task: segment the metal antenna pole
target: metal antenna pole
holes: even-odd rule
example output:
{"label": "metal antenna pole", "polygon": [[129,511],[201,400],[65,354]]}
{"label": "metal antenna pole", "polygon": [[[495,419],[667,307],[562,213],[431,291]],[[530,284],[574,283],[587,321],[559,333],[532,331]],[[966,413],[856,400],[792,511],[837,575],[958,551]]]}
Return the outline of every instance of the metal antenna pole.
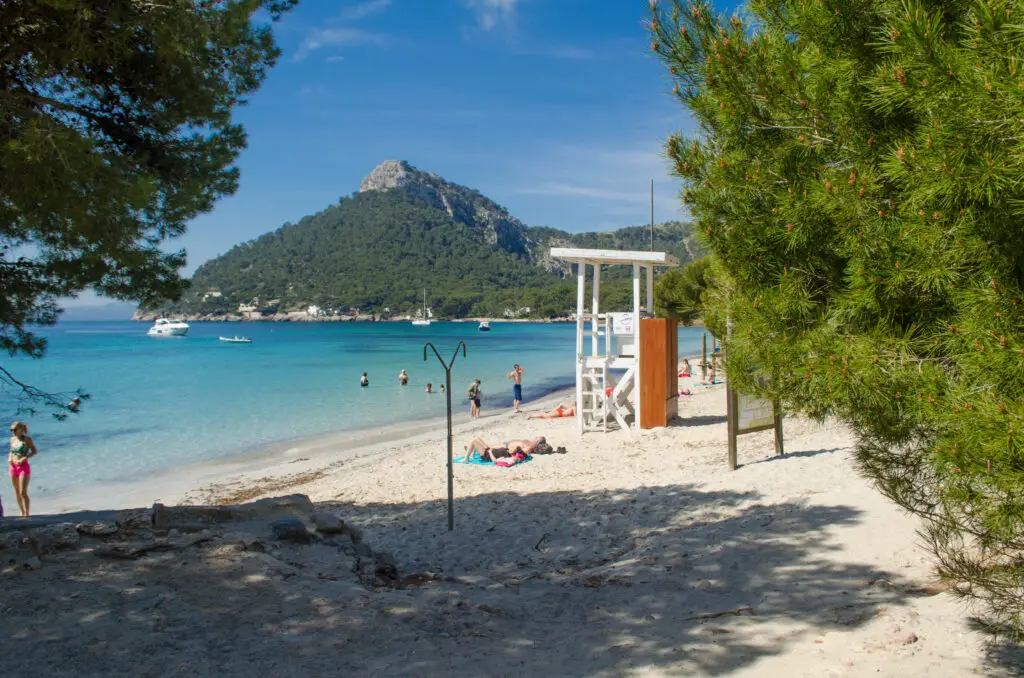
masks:
{"label": "metal antenna pole", "polygon": [[431,348],[446,371],[447,425],[447,478],[448,500],[448,530],[453,532],[453,446],[451,386],[451,370],[461,348],[463,357],[466,358],[466,347],[464,342],[460,341],[450,361],[446,363],[434,345],[429,342],[424,345],[424,362],[428,358],[427,348]]}

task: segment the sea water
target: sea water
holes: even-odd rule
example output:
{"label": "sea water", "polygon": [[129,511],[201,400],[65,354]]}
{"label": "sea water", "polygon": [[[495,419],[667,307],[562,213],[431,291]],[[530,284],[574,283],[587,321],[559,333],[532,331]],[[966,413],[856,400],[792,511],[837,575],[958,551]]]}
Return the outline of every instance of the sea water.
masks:
{"label": "sea water", "polygon": [[[187,337],[148,337],[146,324],[129,322],[68,322],[38,331],[50,341],[45,359],[12,358],[4,364],[18,379],[49,392],[65,392],[80,388],[91,395],[78,413],[61,422],[42,412],[34,416],[16,415],[27,421],[41,454],[33,462],[33,496],[249,453],[271,444],[307,437],[356,430],[377,430],[414,421],[444,418],[447,406],[439,388],[445,381],[444,369],[427,343],[432,343],[447,363],[461,340],[467,353],[457,355],[452,370],[453,409],[468,410],[466,391],[476,377],[482,381],[484,413],[512,405],[512,382],[505,377],[515,362],[524,367],[523,392],[525,403],[574,384],[575,324],[492,323],[492,332],[479,332],[475,323],[434,323],[425,328],[406,323],[192,323]],[[700,353],[701,328],[680,328],[680,356]],[[13,420],[19,403],[10,389],[0,391],[0,409]],[[220,342],[219,335],[252,337],[251,345]],[[409,374],[408,386],[400,386],[397,379],[402,368]],[[368,373],[370,387],[359,386],[362,373]],[[434,394],[424,393],[427,382],[432,382]]]}

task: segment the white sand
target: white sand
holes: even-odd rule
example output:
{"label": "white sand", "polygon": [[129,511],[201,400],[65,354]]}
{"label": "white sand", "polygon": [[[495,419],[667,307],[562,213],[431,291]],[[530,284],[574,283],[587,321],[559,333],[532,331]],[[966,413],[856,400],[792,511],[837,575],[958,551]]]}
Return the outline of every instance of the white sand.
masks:
{"label": "white sand", "polygon": [[[261,486],[279,494],[301,492],[330,505],[363,530],[370,545],[394,553],[403,575],[428,571],[438,577],[421,588],[368,593],[358,604],[334,602],[311,584],[281,584],[291,595],[271,613],[262,597],[258,614],[242,604],[235,612],[242,627],[291,629],[305,640],[279,657],[289,669],[275,674],[311,675],[329,665],[347,675],[550,676],[962,676],[988,673],[982,638],[968,630],[962,605],[934,588],[930,563],[916,546],[915,523],[857,477],[849,460],[850,436],[841,426],[786,420],[786,458],[775,458],[770,432],[740,437],[740,470],[727,471],[724,389],[716,387],[684,400],[675,426],[631,438],[623,432],[578,436],[573,421],[526,421],[525,415],[502,414],[457,427],[457,450],[475,434],[491,441],[542,434],[569,454],[541,456],[512,469],[455,465],[455,532],[447,532],[444,431],[353,450],[344,444],[263,459],[250,471],[225,467],[216,482],[179,496],[163,487],[163,501],[255,498]],[[243,672],[225,655],[218,669],[226,675]],[[256,642],[233,626],[231,645]]]}

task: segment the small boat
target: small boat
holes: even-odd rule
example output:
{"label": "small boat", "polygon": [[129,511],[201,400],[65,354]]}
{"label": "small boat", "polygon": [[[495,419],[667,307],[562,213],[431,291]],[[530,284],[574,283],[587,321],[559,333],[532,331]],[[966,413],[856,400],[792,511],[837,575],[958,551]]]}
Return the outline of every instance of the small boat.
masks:
{"label": "small boat", "polygon": [[232,337],[228,337],[220,336],[219,339],[221,342],[234,343],[252,343],[252,339],[248,337],[240,337],[236,336]]}
{"label": "small boat", "polygon": [[430,326],[431,322],[430,317],[430,312],[427,308],[426,303],[426,291],[424,288],[423,293],[423,306],[422,315],[420,318],[412,320],[411,323],[414,326]]}
{"label": "small boat", "polygon": [[152,336],[164,337],[169,336],[186,336],[190,326],[186,323],[172,321],[165,318],[157,318],[154,325],[147,331],[147,335]]}
{"label": "small boat", "polygon": [[487,332],[492,331],[490,326],[489,321],[481,321],[478,327],[478,331]]}

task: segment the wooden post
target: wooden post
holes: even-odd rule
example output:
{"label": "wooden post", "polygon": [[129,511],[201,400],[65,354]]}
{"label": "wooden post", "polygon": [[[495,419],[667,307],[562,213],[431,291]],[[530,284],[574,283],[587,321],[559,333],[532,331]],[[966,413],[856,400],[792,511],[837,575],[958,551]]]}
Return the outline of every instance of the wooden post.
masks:
{"label": "wooden post", "polygon": [[735,470],[737,466],[738,408],[737,395],[733,389],[727,384],[726,390],[727,404],[728,466],[729,470]]}
{"label": "wooden post", "polygon": [[782,414],[780,404],[778,401],[773,401],[774,417],[774,430],[775,448],[777,456],[785,456],[784,448],[783,433]]}
{"label": "wooden post", "polygon": [[702,372],[702,381],[707,380],[707,366],[707,333],[702,331],[702,347],[700,364]]}

